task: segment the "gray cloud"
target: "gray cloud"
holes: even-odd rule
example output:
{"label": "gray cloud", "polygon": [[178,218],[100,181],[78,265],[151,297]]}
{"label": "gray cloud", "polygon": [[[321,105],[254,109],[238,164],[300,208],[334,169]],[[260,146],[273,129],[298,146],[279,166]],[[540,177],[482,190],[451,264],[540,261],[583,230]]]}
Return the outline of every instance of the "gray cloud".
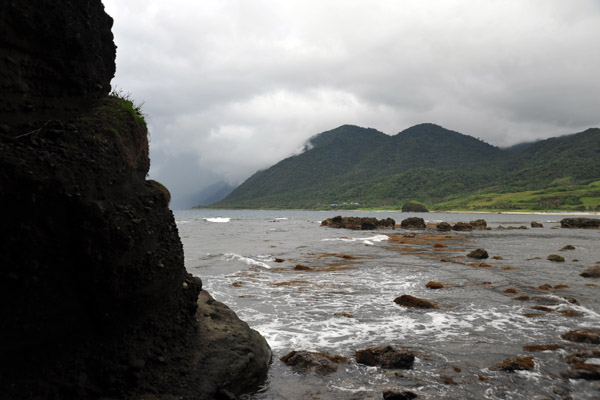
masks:
{"label": "gray cloud", "polygon": [[116,20],[113,29],[118,47],[116,77],[113,83],[144,102],[151,130],[152,178],[164,181],[177,199],[221,179],[236,185],[255,172],[299,151],[310,136],[346,123],[375,128],[392,135],[416,123],[433,122],[500,146],[575,132],[600,124],[600,52],[600,7],[598,1],[520,0],[497,2],[449,1],[381,1],[324,0],[319,2],[260,0],[256,1],[228,0],[184,1],[103,0],[108,12]]}

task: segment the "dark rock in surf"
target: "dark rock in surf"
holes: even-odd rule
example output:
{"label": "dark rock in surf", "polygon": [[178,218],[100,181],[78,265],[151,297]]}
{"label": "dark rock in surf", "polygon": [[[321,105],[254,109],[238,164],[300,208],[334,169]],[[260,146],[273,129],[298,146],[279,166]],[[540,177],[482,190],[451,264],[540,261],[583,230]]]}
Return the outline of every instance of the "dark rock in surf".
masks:
{"label": "dark rock in surf", "polygon": [[519,357],[512,359],[506,359],[501,363],[491,368],[492,370],[496,370],[508,372],[512,372],[522,370],[533,370],[535,366],[533,359],[533,357],[529,356]]}
{"label": "dark rock in surf", "polygon": [[414,363],[415,356],[405,349],[394,346],[388,346],[384,347],[380,347],[372,348],[356,351],[355,356],[357,362],[369,366],[374,366],[386,369],[411,369]]}
{"label": "dark rock in surf", "polygon": [[474,228],[472,229],[481,230],[486,230],[487,228],[487,222],[483,219],[476,219],[478,220],[470,221],[469,224]]}
{"label": "dark rock in surf", "polygon": [[429,289],[440,289],[444,288],[444,285],[441,283],[433,281],[430,281],[426,283],[425,287]]}
{"label": "dark rock in surf", "polygon": [[586,278],[600,278],[600,265],[596,265],[588,268],[581,273],[579,275]]}
{"label": "dark rock in surf", "polygon": [[468,223],[462,222],[458,222],[451,228],[455,231],[471,231],[474,229],[472,225]]}
{"label": "dark rock in surf", "polygon": [[532,221],[531,223],[531,227],[534,228],[543,228],[543,224],[540,223],[535,221]]}
{"label": "dark rock in surf", "polygon": [[573,330],[561,335],[562,339],[574,342],[579,343],[600,344],[600,331],[593,329],[587,329],[585,330]]}
{"label": "dark rock in surf", "polygon": [[418,398],[416,397],[418,396],[414,393],[409,391],[385,391],[384,393],[383,391],[383,396],[384,400],[410,400]]}
{"label": "dark rock in surf", "polygon": [[479,249],[474,250],[467,254],[467,258],[468,257],[476,259],[487,259],[489,256],[486,250],[484,249],[479,248]]}
{"label": "dark rock in surf", "polygon": [[321,375],[326,375],[337,372],[339,362],[349,362],[346,358],[339,356],[332,356],[326,353],[322,353],[305,351],[292,351],[279,359],[287,365],[292,367],[297,371],[303,373],[312,372]]}
{"label": "dark rock in surf", "polygon": [[450,231],[452,230],[452,226],[449,223],[445,222],[441,222],[437,224],[436,225],[436,230],[438,231],[445,232]]}
{"label": "dark rock in surf", "polygon": [[437,305],[430,301],[409,295],[402,295],[394,299],[394,302],[399,305],[409,308],[428,309],[436,309],[440,308]]}
{"label": "dark rock in surf", "polygon": [[572,365],[570,369],[560,374],[564,377],[568,379],[573,379],[596,380],[600,380],[600,365],[594,364],[583,363],[579,364]]}
{"label": "dark rock in surf", "polygon": [[586,218],[565,218],[560,221],[562,228],[583,229],[596,229],[600,228],[600,219]]}
{"label": "dark rock in surf", "polygon": [[415,217],[410,217],[412,218],[408,218],[401,221],[401,228],[404,229],[426,229],[426,225],[424,220],[423,218]]}
{"label": "dark rock in surf", "polygon": [[332,228],[340,228],[356,230],[392,229],[395,227],[395,220],[388,218],[379,220],[371,217],[345,217],[337,216],[335,217],[326,219],[321,222],[321,226],[324,226]]}
{"label": "dark rock in surf", "polygon": [[547,260],[555,262],[565,262],[564,256],[563,258],[562,256],[555,254],[551,254],[547,256]]}

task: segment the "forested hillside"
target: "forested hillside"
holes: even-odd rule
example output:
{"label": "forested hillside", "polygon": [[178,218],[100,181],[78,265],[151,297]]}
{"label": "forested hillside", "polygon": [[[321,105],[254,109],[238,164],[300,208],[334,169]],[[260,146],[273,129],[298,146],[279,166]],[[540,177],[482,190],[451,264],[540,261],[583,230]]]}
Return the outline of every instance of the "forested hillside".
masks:
{"label": "forested hillside", "polygon": [[[303,153],[286,159],[267,169],[256,173],[214,207],[231,208],[299,208],[312,209],[335,208],[398,208],[408,200],[420,201],[435,209],[594,209],[600,206],[600,194],[593,182],[600,181],[600,129],[595,128],[579,133],[501,149],[469,136],[432,124],[420,124],[390,137],[376,130],[346,125],[317,135],[310,139]],[[504,197],[501,204],[494,201],[501,193]],[[524,203],[521,192],[529,192]],[[517,197],[519,201],[512,201],[510,193]],[[482,194],[487,202],[481,203]]]}

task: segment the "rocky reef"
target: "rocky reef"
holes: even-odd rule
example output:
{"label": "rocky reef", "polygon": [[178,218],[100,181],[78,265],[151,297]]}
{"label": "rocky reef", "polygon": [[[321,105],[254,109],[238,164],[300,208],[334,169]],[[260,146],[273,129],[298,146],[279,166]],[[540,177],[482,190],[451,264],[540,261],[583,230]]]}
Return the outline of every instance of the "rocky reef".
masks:
{"label": "rocky reef", "polygon": [[147,131],[144,118],[129,100],[107,95],[114,72],[115,47],[111,31],[112,21],[99,0],[68,1],[33,0],[28,2],[4,2],[0,7],[0,72],[1,103],[0,108],[0,199],[4,215],[0,230],[0,318],[2,325],[0,391],[5,399],[76,399],[96,398],[145,399],[230,397],[255,388],[264,379],[272,356],[267,342],[224,305],[213,300],[202,288],[201,280],[185,272],[183,250],[172,212],[168,209],[169,193],[162,185],[146,179],[149,167]]}

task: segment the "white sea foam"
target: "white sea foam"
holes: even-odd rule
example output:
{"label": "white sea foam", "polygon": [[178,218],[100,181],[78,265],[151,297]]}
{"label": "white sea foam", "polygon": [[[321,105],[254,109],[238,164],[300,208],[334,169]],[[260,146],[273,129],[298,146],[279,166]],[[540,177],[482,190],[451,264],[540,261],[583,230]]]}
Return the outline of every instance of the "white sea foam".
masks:
{"label": "white sea foam", "polygon": [[177,220],[175,221],[177,225],[181,224],[186,224],[190,222],[189,220]]}
{"label": "white sea foam", "polygon": [[224,257],[226,261],[240,261],[250,266],[259,266],[268,269],[272,268],[267,264],[266,263],[236,254],[230,253],[226,253]]}
{"label": "white sea foam", "polygon": [[374,236],[362,238],[330,238],[322,239],[322,241],[333,241],[354,242],[359,242],[372,245],[377,242],[380,242],[389,240],[389,237],[386,235],[376,235]]}
{"label": "white sea foam", "polygon": [[278,217],[280,218],[275,218],[275,220],[288,220],[288,218],[286,217]]}
{"label": "white sea foam", "polygon": [[230,222],[231,218],[225,217],[215,217],[211,218],[204,218],[202,219],[208,222],[221,223],[226,223]]}

